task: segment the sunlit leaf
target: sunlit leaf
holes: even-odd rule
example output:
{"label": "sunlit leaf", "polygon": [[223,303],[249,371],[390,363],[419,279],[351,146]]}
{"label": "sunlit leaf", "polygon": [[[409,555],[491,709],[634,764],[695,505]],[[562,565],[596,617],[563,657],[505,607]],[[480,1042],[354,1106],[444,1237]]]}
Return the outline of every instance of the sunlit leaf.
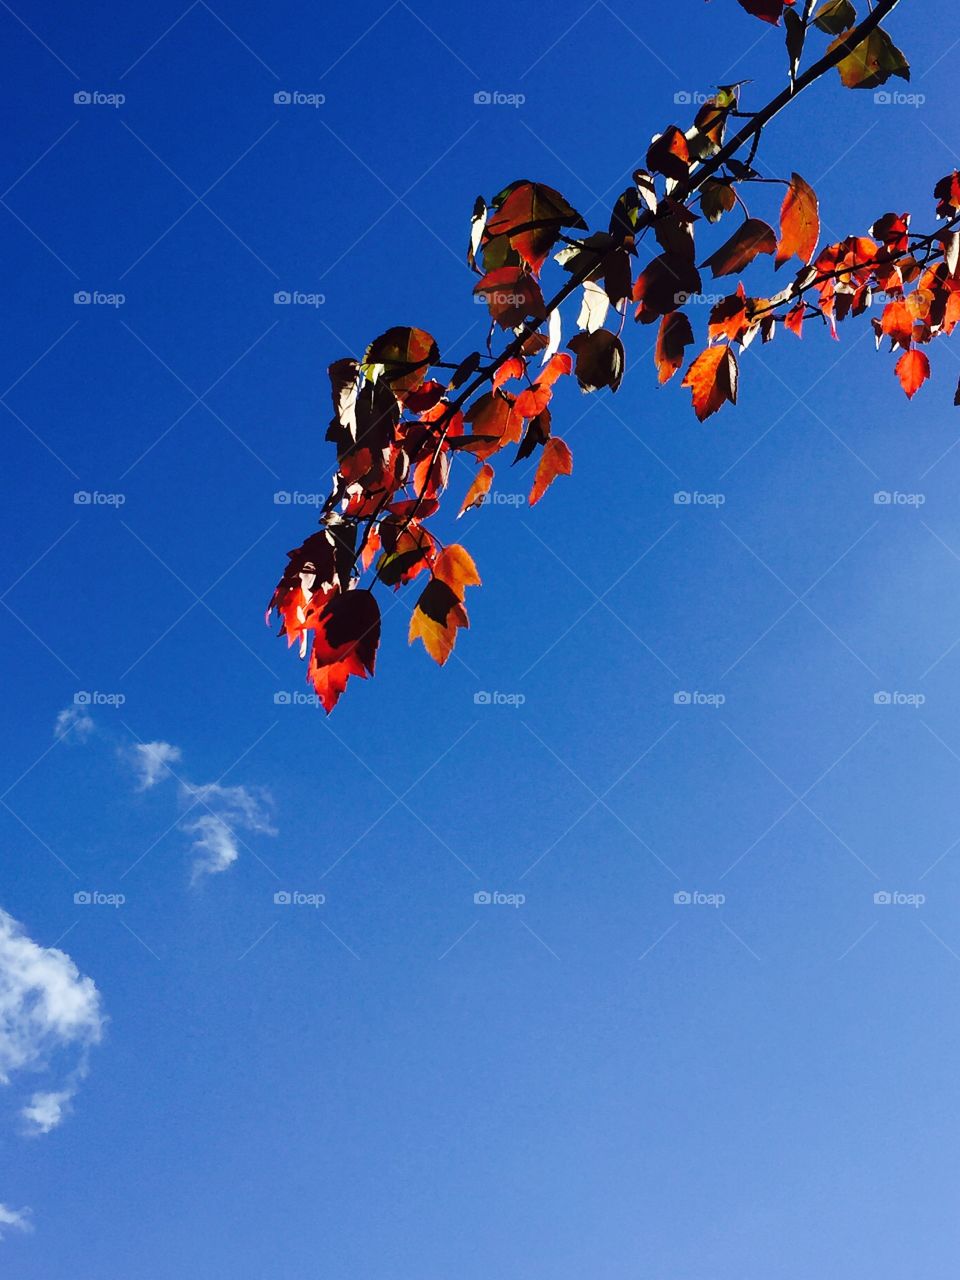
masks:
{"label": "sunlit leaf", "polygon": [[793,173],[781,206],[780,219],[780,237],[777,244],[775,264],[778,268],[795,255],[805,265],[809,263],[815,251],[820,231],[818,199],[813,189],[798,173]]}
{"label": "sunlit leaf", "polygon": [[552,435],[545,443],[528,501],[531,507],[537,503],[557,476],[572,474],[573,466],[572,454],[563,440]]}
{"label": "sunlit leaf", "polygon": [[[869,89],[882,85],[892,74],[906,80],[910,79],[910,67],[904,56],[882,28],[877,27],[837,64],[843,86],[854,89]],[[848,31],[834,40],[828,48],[828,52],[837,48],[854,33]]]}
{"label": "sunlit leaf", "polygon": [[727,401],[736,404],[738,371],[736,359],[731,349],[725,345],[709,347],[694,360],[684,377],[682,385],[691,389],[694,411],[701,422],[715,412]]}
{"label": "sunlit leaf", "polygon": [[495,475],[493,467],[485,463],[480,469],[468,489],[458,514],[458,518],[462,517],[471,508],[482,505],[491,486]]}
{"label": "sunlit leaf", "polygon": [[344,690],[350,676],[365,678],[373,673],[380,636],[380,610],[375,598],[369,590],[354,590],[332,596],[316,616],[314,640],[308,668],[308,675],[327,713],[331,711]]}
{"label": "sunlit leaf", "polygon": [[896,363],[895,372],[905,393],[909,399],[913,397],[930,375],[930,365],[926,354],[915,348],[904,353]]}

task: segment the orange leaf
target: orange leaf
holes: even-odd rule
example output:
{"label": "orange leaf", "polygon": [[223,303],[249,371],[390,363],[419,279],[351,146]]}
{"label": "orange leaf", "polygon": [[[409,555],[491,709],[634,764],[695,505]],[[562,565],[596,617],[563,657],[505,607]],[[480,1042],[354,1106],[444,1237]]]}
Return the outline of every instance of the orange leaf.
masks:
{"label": "orange leaf", "polygon": [[717,411],[726,400],[736,404],[738,369],[736,359],[729,346],[721,345],[707,348],[695,359],[687,371],[682,385],[691,389],[695,413],[700,421]]}
{"label": "orange leaf", "polygon": [[913,331],[913,317],[910,309],[905,301],[901,299],[894,299],[887,303],[883,311],[880,322],[880,328],[882,333],[890,337],[893,343],[902,347],[906,350],[910,347]]}
{"label": "orange leaf", "polygon": [[517,398],[514,405],[515,412],[524,418],[534,418],[546,409],[552,397],[552,390],[550,386],[537,383],[532,387],[524,390]]}
{"label": "orange leaf", "polygon": [[470,444],[469,451],[481,459],[489,457],[505,444],[519,441],[522,430],[522,417],[515,409],[515,403],[511,397],[499,391],[485,393],[472,404],[466,415],[466,419],[471,425],[474,435],[482,437],[488,436],[493,438]]}
{"label": "orange leaf", "polygon": [[492,386],[495,390],[508,380],[523,377],[526,368],[525,362],[518,357],[513,357],[498,368],[491,379]]}
{"label": "orange leaf", "polygon": [[669,380],[682,364],[684,349],[694,341],[689,319],[684,312],[674,312],[663,317],[659,329],[654,355],[654,359],[658,372],[658,379],[661,385]]}
{"label": "orange leaf", "polygon": [[446,583],[462,599],[465,586],[481,586],[481,581],[473,559],[462,545],[450,544],[442,551],[433,568],[434,577]]}
{"label": "orange leaf", "polygon": [[804,265],[808,264],[813,256],[819,236],[820,228],[817,196],[812,187],[798,174],[794,172],[782,203],[780,215],[780,237],[777,247],[775,266],[778,268],[795,255]]}
{"label": "orange leaf", "polygon": [[467,492],[457,518],[459,518],[471,508],[482,504],[492,484],[495,475],[493,467],[485,463],[478,472]]}
{"label": "orange leaf", "polygon": [[901,356],[895,367],[895,372],[908,398],[912,398],[930,375],[930,365],[927,356],[921,351],[915,348]]}
{"label": "orange leaf", "polygon": [[551,436],[544,446],[528,502],[532,506],[538,502],[554,479],[561,474],[572,475],[573,465],[572,455],[567,445],[559,437]]}

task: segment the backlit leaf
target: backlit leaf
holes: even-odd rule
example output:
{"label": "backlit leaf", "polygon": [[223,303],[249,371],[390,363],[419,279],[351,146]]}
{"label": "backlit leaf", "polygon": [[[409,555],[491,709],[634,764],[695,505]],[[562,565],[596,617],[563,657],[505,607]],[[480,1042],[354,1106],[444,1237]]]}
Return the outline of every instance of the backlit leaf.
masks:
{"label": "backlit leaf", "polygon": [[930,365],[926,354],[915,348],[904,353],[896,363],[895,372],[905,393],[909,399],[913,397],[930,375]]}
{"label": "backlit leaf", "polygon": [[458,514],[458,518],[462,517],[471,508],[482,505],[486,496],[490,489],[495,475],[493,467],[489,464],[484,464],[479,471],[468,489]]}
{"label": "backlit leaf", "polygon": [[529,503],[531,507],[538,502],[554,479],[559,475],[572,475],[573,465],[572,454],[563,440],[553,435],[545,443],[535,476],[534,483],[529,496]]}
{"label": "backlit leaf", "polygon": [[[882,85],[892,74],[909,81],[910,68],[903,54],[893,43],[887,33],[877,27],[837,64],[843,86],[854,89],[869,89]],[[834,50],[851,36],[852,32],[845,32],[830,44],[828,52]]]}
{"label": "backlit leaf", "polygon": [[345,688],[350,675],[365,678],[373,673],[380,636],[380,610],[375,598],[369,590],[353,590],[335,595],[327,601],[316,617],[314,641],[308,669],[308,679],[313,685],[327,713],[331,711]]}
{"label": "backlit leaf", "polygon": [[707,348],[693,361],[684,378],[682,385],[691,389],[694,410],[699,420],[704,420],[719,409],[726,400],[736,404],[738,371],[736,359],[731,349],[726,344]]}
{"label": "backlit leaf", "polygon": [[775,264],[778,268],[795,255],[805,266],[812,259],[820,233],[819,213],[817,196],[812,188],[799,174],[793,173],[781,207],[780,218],[780,238],[777,246]]}

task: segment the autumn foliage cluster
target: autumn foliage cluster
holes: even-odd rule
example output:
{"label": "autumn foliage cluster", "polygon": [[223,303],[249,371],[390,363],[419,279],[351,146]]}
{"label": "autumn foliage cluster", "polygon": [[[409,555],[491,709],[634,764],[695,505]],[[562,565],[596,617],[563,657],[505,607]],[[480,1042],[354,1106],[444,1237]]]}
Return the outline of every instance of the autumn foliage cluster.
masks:
{"label": "autumn foliage cluster", "polygon": [[[486,501],[503,458],[537,460],[529,502],[535,506],[556,478],[573,473],[572,451],[553,428],[552,403],[559,383],[571,378],[584,393],[618,389],[625,370],[624,328],[629,311],[639,325],[656,326],[653,373],[662,385],[679,373],[701,422],[738,397],[739,356],[756,338],[769,343],[782,328],[792,342],[814,321],[836,338],[839,323],[870,311],[876,338],[898,353],[893,372],[912,398],[931,374],[925,347],[960,321],[960,175],[955,171],[935,183],[936,229],[914,234],[908,213],[881,212],[867,233],[821,247],[818,196],[798,172],[781,181],[769,222],[749,211],[743,191],[769,196],[772,184],[752,167],[763,126],[807,83],[836,67],[844,87],[870,90],[894,75],[909,78],[909,65],[878,21],[898,0],[883,0],[859,23],[850,0],[828,0],[817,9],[783,0],[737,0],[751,15],[784,27],[789,81],[781,99],[752,114],[741,110],[740,85],[721,86],[688,125],[669,124],[651,140],[645,163],[613,205],[607,229],[594,232],[560,193],[541,183],[518,180],[474,208],[467,262],[477,277],[472,291],[488,307],[491,324],[485,352],[475,351],[457,365],[444,361],[436,339],[422,328],[395,327],[371,341],[360,359],[339,359],[329,367],[334,415],[326,437],[336,450],[337,467],[318,530],[293,551],[267,611],[279,614],[282,632],[308,661],[307,677],[329,713],[351,677],[372,675],[380,636],[380,610],[372,588],[399,590],[418,582],[408,633],[441,665],[451,656],[459,629],[468,627],[466,589],[481,585],[476,566],[464,546],[443,544],[429,525],[445,497],[455,452],[474,460],[476,473],[459,505],[460,514]],[[705,274],[730,288],[708,313],[705,332],[697,336],[687,305],[701,295]],[[779,290],[747,288],[743,273],[764,261],[787,278]],[[807,37],[827,38],[816,64],[800,72]],[[560,305],[574,297],[576,330],[564,345]],[[561,282],[553,298],[544,298],[543,274],[550,258]],[[721,243],[698,250],[697,238],[704,233]]]}

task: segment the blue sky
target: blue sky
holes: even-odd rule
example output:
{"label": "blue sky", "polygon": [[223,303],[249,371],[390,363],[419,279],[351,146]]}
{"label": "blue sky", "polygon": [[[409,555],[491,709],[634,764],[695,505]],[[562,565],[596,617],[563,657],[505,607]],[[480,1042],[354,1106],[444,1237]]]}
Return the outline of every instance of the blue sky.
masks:
{"label": "blue sky", "polygon": [[[932,381],[908,404],[866,324],[751,348],[742,359],[740,404],[699,426],[679,385],[657,389],[647,333],[627,321],[627,376],[616,398],[562,390],[554,420],[576,460],[535,511],[508,499],[456,525],[485,581],[469,598],[472,626],[444,671],[406,642],[406,608],[387,613],[375,681],[353,683],[332,718],[302,703],[304,667],[262,624],[285,553],[313,529],[313,508],[274,493],[325,494],[329,476],[327,365],[397,323],[429,328],[448,359],[468,354],[486,332],[463,258],[472,200],[522,176],[553,184],[598,227],[655,130],[690,117],[682,96],[749,77],[744,106],[760,105],[783,80],[782,39],[728,0],[619,11],[599,0],[480,13],[421,0],[365,9],[197,3],[99,12],[2,6],[7,88],[16,124],[4,134],[5,572],[0,619],[7,656],[0,1014],[0,1229],[5,1273],[20,1278],[489,1277],[947,1277],[957,1256],[960,759],[960,545],[955,350],[934,344]],[[933,182],[956,165],[950,8],[899,9],[889,27],[912,61],[919,105],[883,104],[824,82],[770,128],[760,152],[765,171],[812,181],[832,239],[903,208],[931,228]],[[318,305],[275,305],[278,290],[324,296]],[[475,104],[478,91],[524,96],[521,106]],[[500,470],[500,492],[525,495],[531,480]],[[778,197],[761,187],[750,212],[773,218]],[[278,91],[325,99],[276,105]]]}

